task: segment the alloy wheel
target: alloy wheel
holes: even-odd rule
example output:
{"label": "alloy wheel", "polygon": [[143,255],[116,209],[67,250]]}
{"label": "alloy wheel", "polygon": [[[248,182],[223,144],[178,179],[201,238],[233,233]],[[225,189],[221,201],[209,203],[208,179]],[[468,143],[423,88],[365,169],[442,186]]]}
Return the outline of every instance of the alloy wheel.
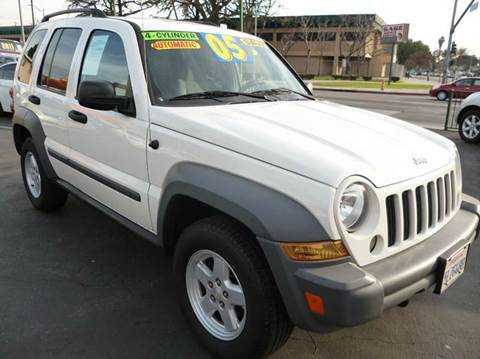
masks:
{"label": "alloy wheel", "polygon": [[480,133],[480,117],[474,114],[471,114],[464,119],[462,123],[462,132],[465,137],[469,139],[475,139]]}
{"label": "alloy wheel", "polygon": [[238,277],[228,262],[218,254],[210,250],[199,250],[193,254],[187,264],[185,276],[187,293],[194,312],[197,318],[204,328],[212,335],[221,340],[228,341],[233,340],[241,334],[244,328],[246,319],[246,302],[244,293]]}
{"label": "alloy wheel", "polygon": [[26,179],[29,191],[34,198],[39,198],[41,194],[41,177],[39,168],[35,157],[32,152],[28,152],[25,157],[24,163]]}

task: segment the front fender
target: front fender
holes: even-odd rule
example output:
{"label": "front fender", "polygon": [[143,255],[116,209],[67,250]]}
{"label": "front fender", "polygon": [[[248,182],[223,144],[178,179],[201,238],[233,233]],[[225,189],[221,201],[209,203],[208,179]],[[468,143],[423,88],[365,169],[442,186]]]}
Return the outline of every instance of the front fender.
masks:
{"label": "front fender", "polygon": [[176,194],[184,195],[200,201],[229,215],[244,224],[258,237],[278,242],[310,242],[329,238],[327,232],[312,214],[305,208],[291,197],[248,179],[210,167],[193,163],[183,162],[173,167],[169,172],[166,179],[158,216],[158,233],[163,235],[165,228],[165,215],[170,201]]}

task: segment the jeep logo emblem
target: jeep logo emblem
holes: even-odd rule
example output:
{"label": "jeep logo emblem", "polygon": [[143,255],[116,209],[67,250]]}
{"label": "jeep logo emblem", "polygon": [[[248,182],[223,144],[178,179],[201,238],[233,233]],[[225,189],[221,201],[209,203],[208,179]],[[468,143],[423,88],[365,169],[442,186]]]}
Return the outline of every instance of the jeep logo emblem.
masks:
{"label": "jeep logo emblem", "polygon": [[427,164],[427,159],[423,157],[412,157],[412,159],[415,165]]}

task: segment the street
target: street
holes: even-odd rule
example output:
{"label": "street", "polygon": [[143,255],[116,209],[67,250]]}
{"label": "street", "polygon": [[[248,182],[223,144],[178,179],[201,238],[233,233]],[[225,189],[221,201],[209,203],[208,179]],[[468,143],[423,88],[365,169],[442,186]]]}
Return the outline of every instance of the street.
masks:
{"label": "street", "polygon": [[[34,210],[27,199],[22,182],[18,156],[14,149],[9,118],[0,118],[0,359],[83,358],[209,358],[193,336],[178,307],[171,272],[171,259],[164,256],[161,250],[148,243],[96,210],[70,196],[65,209],[49,215]],[[443,296],[437,296],[429,292],[417,295],[406,308],[392,308],[380,318],[361,326],[343,329],[327,334],[311,333],[296,328],[288,343],[272,357],[278,359],[299,358],[480,358],[480,244],[475,243],[470,252],[466,273]],[[427,98],[410,96],[368,95],[323,92],[317,94],[321,97],[387,114],[432,128],[441,128],[446,105]],[[463,144],[456,133],[440,132],[457,142],[462,158],[465,192],[480,198],[480,146]]]}
{"label": "street", "polygon": [[321,98],[346,105],[369,110],[391,116],[431,129],[443,129],[447,108],[447,102],[441,102],[432,97],[425,96],[380,94],[355,93],[328,91],[315,91],[315,96]]}

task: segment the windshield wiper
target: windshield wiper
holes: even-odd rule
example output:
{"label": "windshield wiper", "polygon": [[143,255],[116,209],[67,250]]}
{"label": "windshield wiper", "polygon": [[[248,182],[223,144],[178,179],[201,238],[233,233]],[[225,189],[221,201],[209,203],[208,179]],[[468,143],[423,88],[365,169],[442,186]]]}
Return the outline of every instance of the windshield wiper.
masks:
{"label": "windshield wiper", "polygon": [[260,94],[248,93],[229,91],[216,90],[214,91],[208,91],[193,93],[186,94],[173,97],[168,100],[169,101],[185,100],[196,99],[215,99],[225,97],[229,97],[242,96],[268,101],[265,95]]}
{"label": "windshield wiper", "polygon": [[271,88],[273,89],[255,91],[250,94],[267,96],[270,95],[276,95],[284,93],[292,93],[303,97],[311,100],[315,100],[315,97],[314,97],[310,95],[299,92],[291,89],[285,88]]}

